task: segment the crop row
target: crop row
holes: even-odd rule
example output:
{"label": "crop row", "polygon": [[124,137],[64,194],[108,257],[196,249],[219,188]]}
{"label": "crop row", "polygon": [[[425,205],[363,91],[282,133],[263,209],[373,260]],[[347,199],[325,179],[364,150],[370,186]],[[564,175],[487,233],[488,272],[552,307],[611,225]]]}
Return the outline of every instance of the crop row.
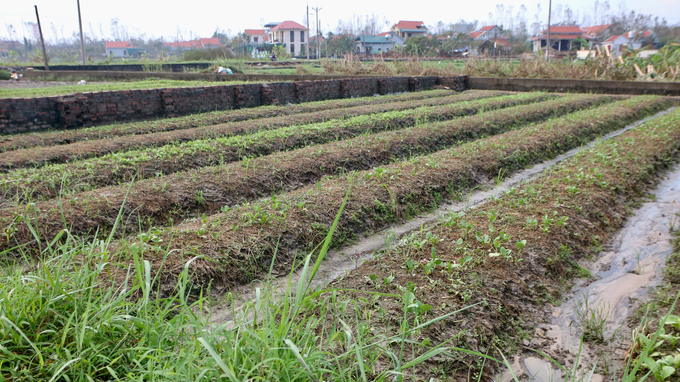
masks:
{"label": "crop row", "polygon": [[[642,96],[575,113],[546,122],[468,143],[461,146],[370,170],[321,181],[315,185],[179,225],[164,232],[160,230],[142,235],[141,240],[149,244],[163,244],[162,252],[152,246],[146,249],[144,256],[158,267],[162,261],[169,265],[169,269],[182,269],[183,259],[196,255],[205,257],[192,264],[195,279],[201,286],[213,281],[220,285],[233,285],[250,281],[269,268],[276,252],[274,268],[286,272],[298,252],[312,250],[323,240],[345,196],[349,193],[343,214],[336,228],[335,245],[341,245],[352,240],[358,235],[384,228],[389,222],[410,218],[421,211],[435,207],[444,200],[460,197],[462,192],[487,180],[554,156],[651,113],[670,106],[667,100],[657,97]],[[121,246],[122,252],[139,251],[139,242]]]}
{"label": "crop row", "polygon": [[254,108],[210,112],[169,119],[99,126],[74,130],[46,132],[42,133],[9,135],[0,138],[0,152],[42,146],[62,145],[87,140],[96,140],[128,135],[146,134],[166,131],[179,130],[225,123],[289,115],[293,115],[328,110],[407,101],[412,102],[432,98],[449,96],[453,93],[448,90],[435,90],[414,93],[336,100],[318,101],[294,105],[276,106],[265,106]]}
{"label": "crop row", "polygon": [[[384,295],[401,296],[400,288],[408,289],[414,293],[414,306],[430,306],[429,317],[439,317],[467,306],[473,306],[462,315],[458,315],[422,332],[422,338],[454,339],[445,346],[466,348],[482,353],[493,352],[493,346],[508,333],[519,343],[523,336],[515,335],[520,329],[533,333],[533,322],[544,320],[543,306],[559,298],[566,282],[580,273],[578,262],[597,254],[599,244],[608,242],[623,224],[630,208],[657,177],[656,173],[677,159],[680,146],[680,110],[674,110],[663,116],[655,118],[612,139],[598,143],[591,149],[582,151],[545,174],[473,210],[455,212],[442,216],[440,223],[430,225],[401,239],[398,246],[386,251],[347,274],[333,286],[340,289],[363,290],[357,296],[365,296],[377,291]],[[366,316],[380,316],[383,322],[400,322],[402,312],[391,308],[402,301],[387,297],[374,300],[361,309]],[[412,309],[408,314],[417,316],[426,310]],[[390,327],[387,331],[398,332],[400,328]],[[463,369],[467,375],[467,366],[451,365]]]}
{"label": "crop row", "polygon": [[341,119],[370,114],[405,110],[427,106],[444,105],[459,101],[484,98],[506,94],[506,92],[471,92],[421,100],[387,103],[383,104],[331,109],[293,115],[288,115],[192,128],[139,135],[129,135],[104,139],[85,141],[64,145],[29,148],[0,153],[0,169],[7,170],[17,168],[43,166],[50,163],[63,163],[79,159],[97,157],[108,154],[147,147],[155,147],[171,144],[203,139],[211,139],[251,133],[262,130],[269,130],[292,125],[316,123],[336,119]]}
{"label": "crop row", "polygon": [[477,113],[482,110],[489,110],[540,101],[555,96],[544,93],[531,93],[470,101],[403,111],[355,117],[344,120],[334,120],[322,123],[288,127],[245,135],[187,142],[180,144],[114,154],[99,158],[34,169],[19,169],[5,175],[0,181],[0,189],[4,197],[3,202],[31,201],[36,198],[49,199],[61,194],[88,190],[129,181],[134,177],[140,179],[192,169],[217,165],[320,143],[324,143],[387,130],[395,130],[425,122],[451,119]]}
{"label": "crop row", "polygon": [[[73,234],[86,234],[94,228],[102,235],[107,235],[122,210],[123,223],[116,231],[119,235],[160,226],[171,225],[188,217],[202,214],[214,214],[223,208],[254,200],[263,196],[297,188],[319,181],[325,176],[331,176],[358,170],[366,170],[417,155],[428,154],[460,143],[503,132],[510,129],[611,101],[609,96],[587,96],[575,95],[550,101],[488,112],[451,121],[420,125],[405,130],[386,132],[257,158],[242,162],[200,169],[137,182],[130,186],[126,185],[115,186],[70,196],[62,199],[38,203],[30,207],[29,215],[37,217],[32,223],[41,237],[52,238],[66,225]],[[8,226],[27,211],[25,206],[0,210],[0,225]],[[24,244],[33,239],[32,233],[26,228],[12,232],[13,239],[10,245]]]}

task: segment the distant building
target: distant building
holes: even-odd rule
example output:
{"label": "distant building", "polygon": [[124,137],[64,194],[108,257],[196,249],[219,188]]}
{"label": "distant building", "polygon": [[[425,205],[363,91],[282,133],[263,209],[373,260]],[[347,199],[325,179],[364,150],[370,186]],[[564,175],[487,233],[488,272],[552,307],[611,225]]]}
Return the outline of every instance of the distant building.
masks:
{"label": "distant building", "polygon": [[500,37],[500,30],[497,25],[492,25],[488,26],[484,26],[480,30],[473,32],[468,33],[472,39],[478,41],[484,41]]}
{"label": "distant building", "polygon": [[610,24],[605,24],[603,25],[597,25],[589,27],[581,28],[585,34],[590,36],[597,41],[602,41],[610,35],[609,30]]}
{"label": "distant building", "polygon": [[248,42],[248,44],[252,46],[261,45],[265,44],[268,40],[267,30],[263,29],[245,29],[244,33]]}
{"label": "distant building", "polygon": [[[592,43],[595,39],[593,36],[587,34],[578,26],[554,26],[550,28],[550,42],[551,48],[559,52],[566,52],[576,48],[581,48],[581,42],[579,42],[579,38],[586,40],[589,45],[583,48],[589,48]],[[546,49],[548,36],[547,29],[535,37],[530,38],[533,42],[533,51],[536,52]]]}
{"label": "distant building", "polygon": [[117,58],[124,58],[139,57],[146,52],[145,49],[139,48],[134,48],[130,42],[110,41],[105,42],[106,52],[105,54],[110,57]]}
{"label": "distant building", "polygon": [[400,20],[398,23],[392,26],[391,30],[397,33],[401,38],[405,40],[409,38],[414,37],[425,36],[428,31],[427,26],[421,21],[408,21]]}
{"label": "distant building", "polygon": [[193,40],[187,41],[178,41],[174,42],[164,43],[164,46],[169,48],[173,51],[180,49],[184,50],[201,49],[213,49],[222,47],[223,45],[220,43],[219,38],[214,37],[212,38],[201,38]]}
{"label": "distant building", "polygon": [[607,48],[612,53],[617,56],[622,54],[626,49],[637,50],[641,48],[644,40],[651,40],[653,32],[651,31],[632,31],[619,35],[615,35],[606,40],[602,44],[602,46]]}
{"label": "distant building", "polygon": [[293,56],[306,54],[306,45],[309,39],[308,30],[305,26],[293,21],[285,21],[274,26],[268,31],[268,42],[272,44],[283,44],[288,52]]}
{"label": "distant building", "polygon": [[386,32],[380,34],[377,36],[366,36],[360,35],[355,40],[355,48],[357,54],[380,54],[388,52],[398,46],[404,46],[404,40],[394,32]]}

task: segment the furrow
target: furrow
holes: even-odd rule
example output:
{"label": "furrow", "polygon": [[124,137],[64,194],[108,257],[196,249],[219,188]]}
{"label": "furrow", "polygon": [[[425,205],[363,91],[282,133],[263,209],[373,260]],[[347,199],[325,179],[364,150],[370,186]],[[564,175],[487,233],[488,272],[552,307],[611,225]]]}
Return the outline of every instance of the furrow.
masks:
{"label": "furrow", "polygon": [[[365,170],[417,155],[428,154],[460,143],[503,132],[516,127],[558,116],[611,101],[612,97],[575,95],[550,101],[498,110],[450,121],[422,125],[394,132],[388,132],[271,155],[242,162],[140,181],[131,186],[123,185],[73,195],[68,198],[39,203],[31,207],[31,215],[38,216],[33,224],[43,238],[54,237],[67,224],[71,233],[81,235],[96,229],[100,235],[108,235],[122,208],[123,223],[116,232],[121,235],[158,226],[170,225],[191,216],[216,213],[223,207],[251,201],[276,192],[287,191],[318,181],[324,177],[356,170]],[[0,225],[7,225],[25,213],[26,207],[7,208],[0,212]],[[29,230],[19,230],[14,232],[12,245],[25,243],[33,239]]]}
{"label": "furrow", "polygon": [[166,131],[179,130],[225,123],[301,114],[334,109],[383,104],[395,102],[412,102],[427,99],[431,99],[452,95],[450,90],[434,90],[423,92],[382,96],[312,102],[294,105],[270,106],[195,114],[176,118],[99,126],[74,130],[44,132],[29,134],[22,134],[8,135],[0,137],[0,152],[10,151],[41,146],[49,146],[69,144],[82,141],[103,139],[129,135],[149,134]]}
{"label": "furrow", "polygon": [[345,120],[335,120],[317,124],[293,126],[241,136],[188,142],[180,145],[169,145],[158,148],[127,152],[89,160],[35,169],[21,169],[7,174],[0,179],[0,205],[50,199],[60,194],[65,195],[75,192],[85,191],[136,180],[198,168],[217,165],[322,143],[334,141],[387,130],[396,130],[430,121],[447,120],[488,110],[530,103],[554,97],[545,93],[533,93],[482,99],[433,107],[356,117]]}
{"label": "furrow", "polygon": [[[268,270],[276,251],[275,269],[287,272],[297,253],[305,253],[315,248],[324,238],[345,195],[349,195],[342,217],[337,227],[334,245],[341,246],[358,236],[383,228],[390,222],[409,218],[424,210],[434,208],[444,200],[460,197],[462,192],[498,176],[507,174],[532,163],[536,163],[578,146],[604,133],[620,128],[633,121],[669,106],[668,100],[658,97],[642,96],[575,113],[543,123],[512,131],[425,156],[383,167],[322,181],[312,186],[183,224],[165,231],[141,236],[145,257],[157,267],[165,261],[165,272],[176,275],[183,266],[183,260],[197,254],[205,257],[191,264],[197,286],[212,283],[227,286],[249,282]],[[124,251],[141,250],[140,241],[119,244],[118,249]],[[165,258],[148,245],[161,243],[171,254]]]}
{"label": "furrow", "polygon": [[288,115],[207,126],[139,135],[129,135],[110,138],[78,142],[66,145],[42,147],[35,147],[28,149],[22,149],[0,153],[0,169],[6,171],[17,168],[30,167],[40,167],[48,164],[63,163],[76,160],[103,156],[103,155],[147,147],[154,147],[196,140],[247,134],[262,130],[270,130],[286,126],[315,123],[336,119],[343,119],[363,115],[392,111],[405,110],[426,106],[442,105],[454,102],[496,96],[508,93],[494,92],[474,92],[414,101],[408,101],[374,105],[332,109],[294,115]]}
{"label": "furrow", "polygon": [[[429,304],[433,309],[427,314],[436,317],[477,303],[463,315],[450,318],[435,327],[424,329],[423,338],[456,338],[445,345],[470,349],[470,344],[478,344],[477,352],[492,351],[499,340],[508,341],[507,348],[520,347],[523,336],[504,337],[498,333],[534,332],[537,322],[543,321],[565,288],[584,271],[579,264],[598,254],[600,245],[611,241],[619,228],[623,226],[630,209],[658,178],[658,173],[677,160],[680,147],[680,110],[676,109],[663,116],[655,118],[612,139],[598,143],[591,149],[582,151],[541,176],[474,210],[442,216],[440,223],[427,226],[405,237],[393,248],[366,262],[334,283],[331,287],[361,291],[356,296],[366,296],[365,292],[399,293],[399,286],[409,286],[419,304]],[[382,297],[364,311],[367,317],[378,311],[389,312],[389,306],[400,301]],[[469,358],[451,367],[467,370]],[[382,322],[397,322],[390,312],[387,317],[381,315]],[[387,332],[399,332],[399,327],[384,327]],[[584,330],[576,321],[574,330]]]}

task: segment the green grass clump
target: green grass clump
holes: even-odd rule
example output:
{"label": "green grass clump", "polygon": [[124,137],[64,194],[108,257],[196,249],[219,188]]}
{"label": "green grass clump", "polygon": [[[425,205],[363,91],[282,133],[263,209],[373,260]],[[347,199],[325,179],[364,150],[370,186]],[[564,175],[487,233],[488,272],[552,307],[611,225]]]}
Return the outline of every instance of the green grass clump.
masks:
{"label": "green grass clump", "polygon": [[[33,381],[154,380],[225,380],[334,381],[383,380],[395,375],[401,381],[401,374],[435,356],[451,350],[442,346],[418,346],[418,357],[408,350],[421,329],[466,309],[459,309],[437,318],[418,323],[409,309],[416,298],[407,290],[403,295],[367,294],[372,298],[388,296],[403,301],[404,318],[397,331],[387,336],[371,319],[360,316],[361,300],[342,299],[338,290],[311,288],[312,282],[329,245],[342,208],[329,231],[321,253],[314,264],[307,255],[296,284],[289,280],[283,293],[270,283],[256,289],[255,299],[238,308],[232,306],[232,320],[225,324],[210,324],[207,291],[192,290],[188,279],[191,265],[202,260],[194,258],[186,262],[181,276],[174,285],[163,285],[139,251],[131,254],[133,260],[130,265],[112,263],[107,241],[82,242],[64,232],[54,240],[63,242],[42,252],[47,260],[35,263],[5,265],[0,276],[0,379]],[[116,285],[110,275],[116,271],[128,272],[124,282]]]}

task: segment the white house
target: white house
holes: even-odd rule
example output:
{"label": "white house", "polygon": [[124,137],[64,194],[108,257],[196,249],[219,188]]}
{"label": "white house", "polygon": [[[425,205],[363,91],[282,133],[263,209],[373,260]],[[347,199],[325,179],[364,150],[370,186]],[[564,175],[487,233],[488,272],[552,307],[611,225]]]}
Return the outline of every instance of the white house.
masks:
{"label": "white house", "polygon": [[297,22],[291,21],[285,21],[271,28],[268,33],[268,43],[273,44],[285,44],[286,50],[293,56],[306,54],[306,45],[308,42],[309,37],[307,28]]}
{"label": "white house", "polygon": [[117,58],[121,58],[138,57],[146,51],[140,48],[134,48],[131,43],[127,42],[123,42],[117,41],[114,42],[108,41],[105,42],[106,50],[105,54],[110,57]]}

